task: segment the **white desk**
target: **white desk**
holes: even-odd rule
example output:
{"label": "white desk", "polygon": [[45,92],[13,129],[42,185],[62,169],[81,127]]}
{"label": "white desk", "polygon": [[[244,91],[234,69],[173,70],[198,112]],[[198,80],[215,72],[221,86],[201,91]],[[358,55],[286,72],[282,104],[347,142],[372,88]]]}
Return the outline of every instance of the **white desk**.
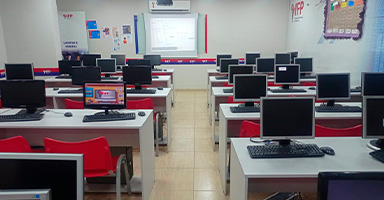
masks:
{"label": "white desk", "polygon": [[382,172],[384,169],[384,164],[376,160],[369,155],[370,150],[365,144],[370,140],[366,140],[356,137],[333,137],[331,138],[317,138],[313,140],[299,140],[305,143],[316,143],[319,147],[324,146],[328,146],[334,149],[336,154],[333,156],[325,155],[324,157],[308,158],[294,158],[272,159],[251,159],[246,148],[247,145],[257,145],[251,142],[246,138],[235,138],[231,139],[231,164],[230,200],[244,200],[248,199],[248,192],[317,192],[317,181],[318,173],[322,171],[359,171]]}
{"label": "white desk", "polygon": [[[219,165],[222,187],[224,189],[224,193],[226,193],[226,181],[228,176],[227,157],[227,142],[229,137],[238,137],[239,135],[241,125],[244,120],[254,121],[258,122],[260,119],[260,113],[233,113],[230,111],[230,107],[239,105],[237,104],[220,104],[219,121]],[[319,113],[315,112],[315,123],[329,127],[350,127],[362,123],[362,113]],[[345,103],[342,105],[348,105],[361,106],[361,103]]]}
{"label": "white desk", "polygon": [[[136,112],[136,120],[111,121],[105,122],[94,122],[82,123],[83,116],[99,112],[94,110],[52,110],[51,112],[47,112],[42,120],[38,121],[14,122],[4,122],[0,123],[0,138],[7,138],[20,135],[26,138],[30,145],[35,146],[43,146],[45,137],[72,142],[76,141],[87,140],[102,136],[105,136],[110,146],[131,146],[140,147],[141,173],[141,188],[132,188],[134,192],[142,191],[142,199],[149,199],[150,195],[155,179],[155,166],[153,124],[153,114],[152,110],[142,110],[147,114],[142,117],[137,115],[138,110],[127,110],[123,112]],[[20,110],[1,109],[0,114],[14,114]],[[66,117],[62,114],[68,111],[72,112],[73,117]],[[138,180],[136,178],[131,180]],[[7,112],[3,111],[10,110]]]}

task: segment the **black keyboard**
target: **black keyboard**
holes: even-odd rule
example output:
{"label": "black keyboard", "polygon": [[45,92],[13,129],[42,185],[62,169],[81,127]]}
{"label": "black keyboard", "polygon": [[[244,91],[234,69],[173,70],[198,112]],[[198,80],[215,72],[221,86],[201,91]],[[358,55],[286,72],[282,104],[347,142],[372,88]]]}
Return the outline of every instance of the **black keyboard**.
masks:
{"label": "black keyboard", "polygon": [[85,115],[83,119],[83,122],[92,122],[109,121],[127,120],[134,120],[135,118],[135,113],[120,113],[122,114],[117,114],[99,115]]}
{"label": "black keyboard", "polygon": [[361,92],[362,91],[361,88],[354,88],[349,90],[351,91],[349,92]]}
{"label": "black keyboard", "polygon": [[317,77],[315,76],[312,75],[308,76],[300,76],[300,79],[314,79]]}
{"label": "black keyboard", "polygon": [[160,77],[158,76],[152,76],[152,79],[158,79]]}
{"label": "black keyboard", "polygon": [[267,79],[274,79],[274,77],[272,76],[268,76]]}
{"label": "black keyboard", "polygon": [[70,90],[59,90],[58,93],[61,94],[72,94],[83,93],[83,90],[81,89],[72,90],[68,89]]}
{"label": "black keyboard", "polygon": [[384,163],[384,151],[382,148],[381,150],[377,150],[369,153],[369,155],[370,155],[374,158],[378,160],[383,163]]}
{"label": "black keyboard", "polygon": [[25,121],[37,121],[42,119],[44,115],[45,114],[17,114],[15,115],[0,115],[0,122],[8,122]]}
{"label": "black keyboard", "polygon": [[226,76],[215,76],[215,79],[218,80],[226,80],[229,78]]}
{"label": "black keyboard", "polygon": [[152,69],[152,71],[163,71],[163,69]]}
{"label": "black keyboard", "polygon": [[133,89],[129,89],[131,90],[127,90],[127,93],[132,94],[155,94],[156,92],[156,90],[152,89],[143,89],[139,90]]}
{"label": "black keyboard", "polygon": [[316,106],[315,109],[316,112],[362,112],[362,109],[358,106]]}
{"label": "black keyboard", "polygon": [[230,111],[233,113],[245,113],[260,112],[260,107],[255,107],[246,106],[242,107],[230,107]]}
{"label": "black keyboard", "polygon": [[272,89],[274,90],[269,90],[273,93],[303,93],[307,92],[306,90],[302,89]]}
{"label": "black keyboard", "polygon": [[223,89],[223,92],[226,93],[233,93],[233,88],[227,88]]}
{"label": "black keyboard", "polygon": [[283,158],[304,157],[321,157],[325,155],[319,148],[316,144],[295,144],[291,145],[265,145],[251,146],[247,146],[248,151],[251,158],[255,159],[256,158]]}
{"label": "black keyboard", "polygon": [[71,76],[56,76],[55,79],[72,79]]}
{"label": "black keyboard", "polygon": [[101,77],[101,80],[119,80],[120,77],[114,76],[110,77]]}

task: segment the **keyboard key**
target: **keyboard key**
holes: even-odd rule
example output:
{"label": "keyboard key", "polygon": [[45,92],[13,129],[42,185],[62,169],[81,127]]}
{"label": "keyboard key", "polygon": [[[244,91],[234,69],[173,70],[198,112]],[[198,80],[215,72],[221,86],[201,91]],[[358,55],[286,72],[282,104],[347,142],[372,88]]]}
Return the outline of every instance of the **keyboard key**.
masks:
{"label": "keyboard key", "polygon": [[83,122],[92,122],[109,121],[128,120],[132,120],[135,119],[135,113],[118,113],[120,114],[97,115],[85,115],[83,119]]}
{"label": "keyboard key", "polygon": [[358,106],[316,106],[315,109],[316,112],[362,112],[362,108],[361,108]]}
{"label": "keyboard key", "polygon": [[247,149],[251,158],[255,159],[256,158],[282,158],[303,157],[321,157],[325,155],[316,144],[303,144],[281,145],[275,145],[271,144],[273,145],[263,145],[247,146]]}
{"label": "keyboard key", "polygon": [[8,122],[25,121],[37,121],[42,119],[44,115],[45,114],[17,114],[15,115],[0,115],[0,122]]}

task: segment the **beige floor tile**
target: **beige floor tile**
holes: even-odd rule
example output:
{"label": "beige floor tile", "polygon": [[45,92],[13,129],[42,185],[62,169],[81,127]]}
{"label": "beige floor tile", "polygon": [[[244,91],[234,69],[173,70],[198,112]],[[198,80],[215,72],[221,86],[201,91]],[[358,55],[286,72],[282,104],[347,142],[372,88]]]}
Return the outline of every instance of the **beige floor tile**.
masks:
{"label": "beige floor tile", "polygon": [[175,119],[172,121],[172,125],[170,125],[174,128],[194,128],[194,120],[177,119]]}
{"label": "beige floor tile", "polygon": [[249,193],[248,195],[248,199],[253,200],[259,200],[259,199],[261,200],[266,198],[274,194],[275,193]]}
{"label": "beige floor tile", "polygon": [[156,177],[154,186],[153,191],[193,191],[193,180],[194,178],[193,173],[194,175],[193,169],[156,169]]}
{"label": "beige floor tile", "polygon": [[205,120],[209,122],[210,122],[211,118],[210,120],[209,113],[207,112],[195,112],[194,115],[194,119],[197,120]]}
{"label": "beige floor tile", "polygon": [[188,120],[194,120],[195,118],[195,114],[194,112],[190,112],[180,111],[180,109],[176,109],[178,110],[173,110],[172,113],[172,119],[175,120],[181,119]]}
{"label": "beige floor tile", "polygon": [[194,190],[208,190],[221,191],[221,185],[219,173],[219,170],[215,169],[194,169]]}
{"label": "beige floor tile", "polygon": [[194,200],[221,200],[225,199],[224,193],[220,191],[195,191],[194,194]]}
{"label": "beige floor tile", "polygon": [[187,139],[176,138],[172,139],[172,145],[170,150],[173,151],[194,151],[194,139]]}
{"label": "beige floor tile", "polygon": [[209,121],[207,120],[194,120],[195,128],[203,128],[207,129],[211,127]]}
{"label": "beige floor tile", "polygon": [[207,90],[201,90],[203,91],[199,91],[195,92],[195,98],[207,98]]}
{"label": "beige floor tile", "polygon": [[214,169],[218,170],[219,168],[218,162],[219,158],[218,156],[218,152],[195,152],[195,163],[194,168],[197,169]]}
{"label": "beige floor tile", "polygon": [[156,158],[156,162],[155,164],[156,168],[193,168],[194,166],[194,152],[172,152],[164,153],[166,152],[161,152],[159,156],[159,157]]}
{"label": "beige floor tile", "polygon": [[[115,200],[116,198],[116,194],[114,193],[85,193],[84,196],[84,200]],[[122,193],[121,198],[123,200],[140,200],[142,199],[141,194],[134,194],[130,195]]]}
{"label": "beige floor tile", "polygon": [[173,128],[172,131],[172,137],[175,138],[194,138],[195,133],[194,128]]}
{"label": "beige floor tile", "polygon": [[184,107],[180,106],[176,106],[176,104],[178,105],[179,103],[183,103],[181,102],[177,102],[172,110],[175,112],[186,112],[191,113],[195,112],[195,108],[193,103],[189,104],[181,104],[184,105]]}
{"label": "beige floor tile", "polygon": [[206,104],[207,102],[207,96],[206,95],[202,97],[199,97],[195,95],[195,103],[201,103]]}
{"label": "beige floor tile", "polygon": [[194,131],[195,138],[211,138],[211,128],[195,128]]}
{"label": "beige floor tile", "polygon": [[141,167],[140,154],[139,152],[134,150],[133,153],[133,167],[134,165],[133,170],[134,176],[137,176],[141,177]]}
{"label": "beige floor tile", "polygon": [[213,151],[212,142],[211,138],[196,138],[195,141],[195,150],[196,152],[203,151],[207,151],[211,152]]}
{"label": "beige floor tile", "polygon": [[194,196],[193,191],[154,191],[151,193],[150,200],[193,200],[194,198]]}
{"label": "beige floor tile", "polygon": [[209,112],[209,108],[208,110],[206,104],[195,104],[195,108],[194,112],[201,113],[206,113],[208,114]]}

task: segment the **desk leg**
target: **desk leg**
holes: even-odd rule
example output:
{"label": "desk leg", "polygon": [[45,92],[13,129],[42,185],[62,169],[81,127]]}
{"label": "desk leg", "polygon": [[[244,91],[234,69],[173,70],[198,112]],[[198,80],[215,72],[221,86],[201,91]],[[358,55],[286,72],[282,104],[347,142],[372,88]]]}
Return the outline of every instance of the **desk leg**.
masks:
{"label": "desk leg", "polygon": [[[213,146],[213,150],[215,147],[215,112],[214,114],[215,110],[214,106],[212,106],[211,105],[210,110],[211,126],[212,138]],[[211,101],[212,105],[216,104],[215,103],[215,99],[212,94],[211,99]]]}
{"label": "desk leg", "polygon": [[208,78],[207,92],[207,107],[208,109],[210,105],[210,101],[211,89],[211,83]]}
{"label": "desk leg", "polygon": [[246,200],[248,197],[248,180],[245,176],[240,164],[239,159],[231,143],[231,161],[230,166],[231,164],[230,183],[230,200]]}
{"label": "desk leg", "polygon": [[57,97],[53,97],[53,103],[54,109],[59,109],[58,102],[57,101]]}
{"label": "desk leg", "polygon": [[140,129],[139,135],[140,139],[140,156],[141,162],[142,192],[142,198],[143,200],[147,200],[151,197],[150,196],[155,180],[155,158],[154,151],[153,122],[153,111]]}
{"label": "desk leg", "polygon": [[167,126],[167,151],[168,153],[171,147],[172,139],[172,107],[171,108],[172,104],[171,96],[169,94],[166,99],[166,108],[167,116],[166,120]]}
{"label": "desk leg", "polygon": [[226,185],[228,175],[227,158],[227,123],[228,123],[222,112],[220,112],[219,121],[219,166],[221,181],[224,194],[227,194],[227,190]]}

